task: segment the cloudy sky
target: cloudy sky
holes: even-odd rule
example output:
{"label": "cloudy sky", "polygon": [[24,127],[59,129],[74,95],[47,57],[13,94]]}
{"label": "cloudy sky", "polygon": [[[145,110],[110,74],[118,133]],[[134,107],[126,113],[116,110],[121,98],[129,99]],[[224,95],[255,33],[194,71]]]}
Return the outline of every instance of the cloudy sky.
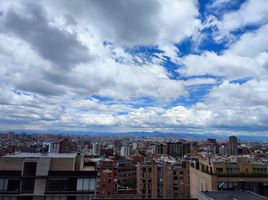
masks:
{"label": "cloudy sky", "polygon": [[268,135],[268,0],[263,0],[142,0],[67,0],[16,0],[12,1],[0,0],[0,130],[36,130],[106,132],[149,131],[197,133]]}

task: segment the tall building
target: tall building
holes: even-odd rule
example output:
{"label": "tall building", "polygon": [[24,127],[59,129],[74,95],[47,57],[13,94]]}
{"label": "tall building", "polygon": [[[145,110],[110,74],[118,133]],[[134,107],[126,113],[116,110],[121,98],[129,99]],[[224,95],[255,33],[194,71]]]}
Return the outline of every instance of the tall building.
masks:
{"label": "tall building", "polygon": [[156,153],[162,155],[163,154],[167,154],[167,144],[165,144],[161,143],[157,145],[156,148]]}
{"label": "tall building", "polygon": [[95,143],[92,144],[92,153],[95,155],[100,155],[100,144],[95,142]]}
{"label": "tall building", "polygon": [[231,155],[238,155],[238,150],[237,137],[233,136],[231,136],[229,137],[228,146],[228,154]]}
{"label": "tall building", "polygon": [[60,148],[59,153],[73,153],[77,151],[77,146],[75,142],[69,141],[68,137],[67,139],[66,137],[64,140],[60,142]]}
{"label": "tall building", "polygon": [[60,151],[60,142],[52,142],[54,143],[50,143],[49,148],[49,153],[59,153]]}
{"label": "tall building", "polygon": [[102,159],[98,164],[98,176],[97,197],[100,198],[127,198],[132,197],[130,198],[136,197],[136,166],[132,164],[132,162],[128,160],[119,160],[115,161],[107,159]]}
{"label": "tall building", "polygon": [[45,154],[37,153],[21,153],[19,154],[8,155],[0,158],[0,199],[9,199],[13,200],[20,199],[25,200],[46,199],[50,200],[54,199],[69,200],[87,198],[94,198],[96,190],[96,182],[97,174],[96,170],[87,170],[84,166],[84,162],[83,155],[78,155],[75,153],[62,153],[64,154],[50,153]]}
{"label": "tall building", "polygon": [[175,157],[182,157],[186,154],[190,153],[190,143],[186,142],[168,142],[167,145],[167,154],[172,156]]}
{"label": "tall building", "polygon": [[137,194],[139,198],[189,198],[189,169],[186,164],[184,169],[182,166],[175,166],[170,164],[156,163],[146,162],[148,163],[142,164],[138,163],[137,168]]}
{"label": "tall building", "polygon": [[122,147],[122,142],[119,140],[115,140],[113,145],[113,149],[114,155],[120,155],[121,145]]}
{"label": "tall building", "polygon": [[131,150],[129,146],[122,146],[120,150],[120,156],[121,156],[125,157],[130,155],[130,152]]}

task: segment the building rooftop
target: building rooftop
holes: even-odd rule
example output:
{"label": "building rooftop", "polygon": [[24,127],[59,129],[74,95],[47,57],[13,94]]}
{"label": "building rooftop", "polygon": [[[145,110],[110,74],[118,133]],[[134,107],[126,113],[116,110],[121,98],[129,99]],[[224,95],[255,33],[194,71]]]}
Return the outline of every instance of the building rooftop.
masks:
{"label": "building rooftop", "polygon": [[49,153],[45,154],[39,153],[17,153],[13,154],[3,156],[6,157],[12,158],[10,157],[17,158],[37,158],[41,157],[56,158],[74,158],[78,155],[75,153]]}
{"label": "building rooftop", "polygon": [[202,196],[208,197],[207,198],[207,199],[212,200],[248,200],[268,200],[268,198],[265,197],[249,191],[210,191],[206,192],[202,192]]}

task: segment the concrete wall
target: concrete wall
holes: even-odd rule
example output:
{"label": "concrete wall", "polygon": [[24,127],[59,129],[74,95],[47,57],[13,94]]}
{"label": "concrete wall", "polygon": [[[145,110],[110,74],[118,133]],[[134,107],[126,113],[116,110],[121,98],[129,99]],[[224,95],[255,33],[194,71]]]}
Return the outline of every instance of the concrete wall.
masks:
{"label": "concrete wall", "polygon": [[75,163],[76,159],[74,158],[51,158],[51,162],[50,169],[52,171],[74,171],[75,169]]}
{"label": "concrete wall", "polygon": [[217,189],[217,176],[210,175],[206,173],[200,171],[192,167],[190,167],[190,197],[193,198],[197,198],[198,196],[198,192],[207,190],[210,191],[216,191]]}
{"label": "concrete wall", "polygon": [[23,162],[24,158],[15,158],[1,157],[0,160],[0,170],[22,170]]}

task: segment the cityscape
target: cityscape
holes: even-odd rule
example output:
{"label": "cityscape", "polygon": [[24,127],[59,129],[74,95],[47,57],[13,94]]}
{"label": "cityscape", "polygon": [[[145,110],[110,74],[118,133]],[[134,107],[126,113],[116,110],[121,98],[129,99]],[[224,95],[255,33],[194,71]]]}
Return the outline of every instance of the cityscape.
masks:
{"label": "cityscape", "polygon": [[233,195],[252,196],[253,199],[265,199],[268,195],[268,142],[241,141],[235,136],[231,136],[226,140],[218,141],[214,138],[202,139],[169,139],[158,137],[125,137],[82,135],[42,134],[33,134],[9,132],[1,134],[0,141],[1,152],[0,169],[0,185],[1,189],[0,196],[8,194],[8,199],[14,199],[18,197],[23,199],[43,197],[47,199],[210,199],[214,196],[220,196],[222,192]]}
{"label": "cityscape", "polygon": [[268,0],[0,0],[0,200],[71,200],[148,199],[215,200],[268,200]]}

